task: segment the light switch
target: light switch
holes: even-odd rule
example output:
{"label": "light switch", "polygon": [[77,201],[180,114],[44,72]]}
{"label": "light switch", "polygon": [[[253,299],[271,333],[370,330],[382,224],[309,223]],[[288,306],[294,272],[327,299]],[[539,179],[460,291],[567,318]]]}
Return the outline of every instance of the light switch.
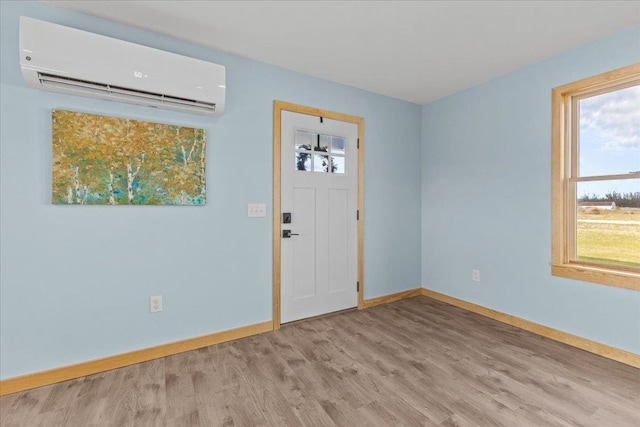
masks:
{"label": "light switch", "polygon": [[254,204],[250,203],[249,205],[248,203],[247,216],[250,217],[266,217],[266,204]]}

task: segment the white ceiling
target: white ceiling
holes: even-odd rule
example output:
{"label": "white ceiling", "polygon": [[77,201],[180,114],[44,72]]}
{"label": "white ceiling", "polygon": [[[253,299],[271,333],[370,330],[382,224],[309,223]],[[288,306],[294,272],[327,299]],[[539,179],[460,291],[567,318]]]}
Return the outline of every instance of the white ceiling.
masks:
{"label": "white ceiling", "polygon": [[420,104],[434,100],[496,77],[564,51],[640,23],[640,1],[185,1],[179,1],[48,1],[55,5],[185,40],[193,43],[236,54],[307,74]]}

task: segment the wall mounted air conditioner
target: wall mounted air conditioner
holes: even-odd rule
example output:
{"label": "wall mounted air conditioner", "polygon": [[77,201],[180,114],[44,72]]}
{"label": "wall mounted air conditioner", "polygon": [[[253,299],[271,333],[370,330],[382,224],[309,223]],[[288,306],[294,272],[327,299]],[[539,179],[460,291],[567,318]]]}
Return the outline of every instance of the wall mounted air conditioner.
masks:
{"label": "wall mounted air conditioner", "polygon": [[26,17],[21,17],[19,40],[21,70],[26,83],[32,88],[192,113],[210,115],[223,114],[225,102],[225,67],[220,65],[163,51],[100,35]]}

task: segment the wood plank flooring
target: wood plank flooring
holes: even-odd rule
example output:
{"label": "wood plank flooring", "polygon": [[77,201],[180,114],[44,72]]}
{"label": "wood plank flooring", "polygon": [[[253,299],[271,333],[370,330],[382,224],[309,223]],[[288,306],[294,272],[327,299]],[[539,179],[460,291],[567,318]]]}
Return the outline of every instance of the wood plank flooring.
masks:
{"label": "wood plank flooring", "polygon": [[283,326],[279,331],[222,344],[0,398],[0,426],[398,426],[640,426],[640,370],[565,345],[425,297],[418,297],[359,311],[345,312]]}

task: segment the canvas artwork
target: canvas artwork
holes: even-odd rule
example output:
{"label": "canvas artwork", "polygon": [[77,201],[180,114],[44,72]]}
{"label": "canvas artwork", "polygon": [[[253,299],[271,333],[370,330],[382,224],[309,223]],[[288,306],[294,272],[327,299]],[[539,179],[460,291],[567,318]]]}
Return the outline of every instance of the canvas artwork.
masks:
{"label": "canvas artwork", "polygon": [[52,200],[54,204],[159,205],[204,205],[206,200],[206,178],[205,169],[206,137],[204,129],[179,126],[60,110],[52,110],[53,177]]}

